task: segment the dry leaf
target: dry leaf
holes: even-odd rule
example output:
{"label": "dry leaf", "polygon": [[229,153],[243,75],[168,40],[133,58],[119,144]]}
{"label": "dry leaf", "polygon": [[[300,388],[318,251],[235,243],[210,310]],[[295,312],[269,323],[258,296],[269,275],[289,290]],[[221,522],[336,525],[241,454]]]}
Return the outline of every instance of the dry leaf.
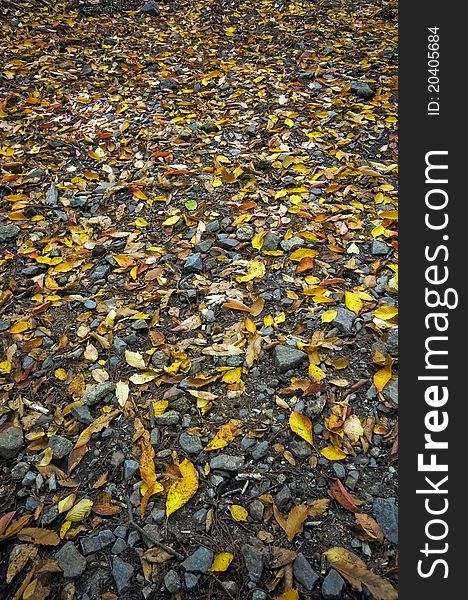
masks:
{"label": "dry leaf", "polygon": [[295,411],[290,414],[289,420],[289,424],[292,431],[296,433],[307,442],[312,445],[313,443],[313,437],[312,422],[307,416]]}
{"label": "dry leaf", "polygon": [[169,489],[166,504],[166,516],[168,517],[187,503],[193,496],[198,489],[198,474],[195,467],[188,459],[184,459],[179,466],[182,478],[172,484]]}

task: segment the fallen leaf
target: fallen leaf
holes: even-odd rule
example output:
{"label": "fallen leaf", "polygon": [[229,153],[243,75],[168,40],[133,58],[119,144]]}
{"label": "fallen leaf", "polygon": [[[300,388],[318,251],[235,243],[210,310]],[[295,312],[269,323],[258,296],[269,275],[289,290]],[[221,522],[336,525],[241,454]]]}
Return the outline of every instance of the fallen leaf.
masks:
{"label": "fallen leaf", "polygon": [[180,464],[179,467],[182,478],[171,485],[168,492],[166,503],[166,516],[168,517],[187,503],[191,499],[198,489],[198,474],[195,467],[188,459],[184,459]]}
{"label": "fallen leaf", "polygon": [[313,444],[313,437],[312,422],[307,416],[295,411],[290,414],[289,423],[291,430],[297,434],[311,445]]}

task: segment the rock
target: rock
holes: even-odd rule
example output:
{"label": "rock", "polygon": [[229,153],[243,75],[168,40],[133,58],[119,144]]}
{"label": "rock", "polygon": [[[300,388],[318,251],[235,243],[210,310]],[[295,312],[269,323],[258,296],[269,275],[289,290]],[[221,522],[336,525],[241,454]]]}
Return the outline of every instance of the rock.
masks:
{"label": "rock", "polygon": [[345,333],[351,333],[353,325],[355,318],[355,314],[347,309],[343,308],[337,308],[337,315],[331,323],[335,326],[341,331]]}
{"label": "rock", "polygon": [[103,382],[98,384],[91,390],[83,395],[81,399],[82,402],[89,406],[96,404],[106,397],[108,394],[113,392],[115,388],[115,384],[112,382]]}
{"label": "rock", "polygon": [[371,99],[375,96],[375,92],[366,82],[353,81],[351,84],[351,90],[354,94],[360,98],[367,100]]}
{"label": "rock", "polygon": [[128,459],[124,461],[124,479],[127,480],[131,479],[137,472],[139,468],[139,466],[138,462],[132,459]]}
{"label": "rock", "polygon": [[268,441],[261,441],[256,447],[253,451],[252,454],[252,458],[255,460],[259,460],[266,456],[268,452],[269,448],[269,444]]}
{"label": "rock", "polygon": [[33,471],[28,471],[23,478],[21,482],[21,485],[28,487],[30,487],[34,485],[36,481],[36,475]]}
{"label": "rock", "polygon": [[382,498],[375,498],[373,505],[373,513],[386,538],[394,544],[398,544],[398,510],[395,498],[390,498],[386,499]]}
{"label": "rock", "polygon": [[331,569],[323,581],[321,590],[324,600],[341,600],[342,596],[342,592],[344,584],[344,580],[338,572],[333,569]]}
{"label": "rock", "polygon": [[119,593],[128,587],[133,576],[134,568],[128,563],[127,563],[117,556],[112,559],[112,573],[117,589]]}
{"label": "rock", "polygon": [[173,426],[178,424],[179,420],[179,415],[175,410],[170,410],[162,414],[154,416],[154,420],[157,425]]}
{"label": "rock", "polygon": [[371,253],[374,255],[379,256],[383,256],[387,255],[390,249],[390,247],[385,243],[381,241],[377,240],[373,240],[371,247]]}
{"label": "rock", "polygon": [[346,476],[346,471],[345,467],[341,464],[337,463],[333,463],[333,469],[336,475],[339,479],[344,479]]}
{"label": "rock", "polygon": [[110,266],[108,265],[100,265],[94,269],[91,275],[91,280],[96,281],[101,280],[106,278],[110,271]]}
{"label": "rock", "polygon": [[[240,243],[239,240],[233,238],[225,237],[225,234],[220,234],[222,235],[218,236],[218,240],[217,244],[219,247],[228,251],[233,251],[238,245]],[[223,235],[223,237],[220,236]]]}
{"label": "rock", "polygon": [[232,594],[236,594],[238,590],[238,586],[236,582],[234,581],[222,581],[222,586],[228,593]]}
{"label": "rock", "polygon": [[24,444],[23,432],[20,428],[12,426],[7,428],[0,432],[0,457],[7,459],[17,456]]}
{"label": "rock", "polygon": [[111,554],[118,555],[125,551],[128,547],[126,541],[120,538],[117,538],[111,549]]}
{"label": "rock", "polygon": [[182,433],[179,438],[180,445],[185,452],[189,454],[198,454],[203,448],[200,438],[197,436],[192,436],[186,433]]}
{"label": "rock", "polygon": [[236,238],[240,241],[250,241],[253,237],[255,233],[255,231],[253,227],[249,225],[245,224],[241,224],[243,225],[238,226],[236,230]]}
{"label": "rock", "polygon": [[200,129],[206,133],[213,133],[218,132],[218,126],[214,123],[210,121],[208,121],[201,124]]}
{"label": "rock", "polygon": [[241,550],[249,576],[250,580],[256,584],[261,578],[263,570],[263,555],[258,549],[253,546],[248,544],[243,544]]}
{"label": "rock", "polygon": [[185,573],[184,579],[185,585],[188,589],[193,589],[198,584],[200,577],[201,576],[197,576],[192,573]]}
{"label": "rock", "polygon": [[59,565],[63,572],[63,576],[67,578],[76,578],[81,576],[86,569],[86,560],[78,550],[73,542],[69,541],[54,555]]}
{"label": "rock", "polygon": [[392,329],[388,332],[386,345],[389,353],[393,356],[397,356],[399,347],[398,344],[398,328],[394,328],[396,329]]}
{"label": "rock", "polygon": [[154,0],[147,0],[141,9],[143,13],[144,13],[149,16],[153,16],[155,17],[159,15],[159,9],[157,8],[156,1]]}
{"label": "rock", "polygon": [[58,202],[58,191],[56,186],[54,182],[52,182],[49,188],[46,193],[46,196],[45,203],[50,206],[56,206]]}
{"label": "rock", "polygon": [[17,237],[20,232],[20,228],[13,224],[9,224],[11,225],[0,226],[0,243],[5,243]]}
{"label": "rock", "polygon": [[298,553],[296,558],[293,564],[293,573],[295,578],[306,590],[311,591],[319,578],[319,576],[313,569],[310,564],[302,553]]}
{"label": "rock", "polygon": [[181,590],[181,582],[180,578],[178,574],[175,570],[171,569],[171,570],[167,572],[164,578],[164,583],[167,590],[169,592],[173,595]]}
{"label": "rock", "polygon": [[392,378],[383,390],[382,393],[386,400],[388,400],[394,408],[398,408],[398,375],[397,377]]}
{"label": "rock", "polygon": [[185,570],[190,572],[194,572],[207,573],[212,564],[214,556],[212,551],[204,547],[199,547],[194,553],[190,555],[181,563]]}
{"label": "rock", "polygon": [[233,471],[237,471],[244,466],[244,457],[240,456],[233,456],[224,454],[220,454],[211,459],[210,464],[211,469],[217,470]]}
{"label": "rock", "polygon": [[203,265],[200,252],[197,252],[189,256],[188,256],[184,264],[183,268],[186,273],[200,273],[203,269]]}
{"label": "rock", "polygon": [[270,251],[277,250],[282,240],[278,235],[271,231],[269,231],[266,235],[263,242],[262,250],[266,251]]}
{"label": "rock", "polygon": [[327,399],[325,394],[319,394],[314,397],[306,399],[306,402],[304,411],[306,415],[312,418],[316,417],[321,414],[325,406]]}
{"label": "rock", "polygon": [[[29,470],[29,466],[28,463],[20,461],[11,469],[11,476],[13,481],[21,481]],[[0,436],[1,438],[1,433]]]}
{"label": "rock", "polygon": [[148,329],[148,325],[145,319],[137,319],[132,323],[131,328],[136,331],[140,331]]}
{"label": "rock", "polygon": [[264,506],[263,504],[260,500],[256,499],[251,502],[249,509],[249,513],[253,520],[257,522],[261,522],[263,518],[264,512]]}
{"label": "rock", "polygon": [[268,597],[267,593],[262,590],[257,589],[256,591],[255,589],[252,595],[252,600],[266,600]]}
{"label": "rock", "polygon": [[160,82],[160,89],[164,91],[170,91],[175,92],[177,91],[179,86],[177,80],[172,78],[161,78],[159,84]]}
{"label": "rock", "polygon": [[289,448],[292,453],[296,458],[303,459],[308,458],[312,453],[310,445],[306,441],[294,440],[289,443]]}
{"label": "rock", "polygon": [[101,550],[115,541],[115,535],[109,530],[103,530],[96,535],[88,537],[81,538],[80,543],[82,552],[85,556],[91,554],[95,553]]}
{"label": "rock", "polygon": [[297,237],[293,237],[286,240],[281,241],[280,245],[282,249],[286,251],[286,252],[290,252],[295,249],[305,246],[305,240],[301,238]]}
{"label": "rock", "polygon": [[155,351],[152,356],[151,358],[151,362],[154,367],[161,370],[170,363],[170,359],[166,353],[162,351]]}
{"label": "rock", "polygon": [[128,533],[128,527],[124,525],[120,525],[116,527],[114,531],[114,535],[119,538],[125,539]]}
{"label": "rock", "polygon": [[286,507],[290,502],[292,498],[290,487],[286,485],[273,497],[277,506],[281,509]]}
{"label": "rock", "polygon": [[43,512],[41,518],[41,525],[46,526],[46,527],[51,524],[56,520],[59,515],[58,509],[57,505],[51,505],[47,507],[46,507]]}
{"label": "rock", "polygon": [[62,459],[70,453],[74,446],[73,442],[62,436],[58,435],[53,435],[49,440],[49,448],[52,448],[53,452],[53,458],[58,460]]}
{"label": "rock", "polygon": [[87,425],[91,424],[94,420],[90,412],[89,408],[85,404],[80,406],[76,406],[72,409],[71,413],[73,417],[80,423]]}
{"label": "rock", "polygon": [[275,364],[277,370],[282,373],[297,367],[307,360],[307,355],[305,352],[289,346],[277,345],[273,351],[273,357]]}

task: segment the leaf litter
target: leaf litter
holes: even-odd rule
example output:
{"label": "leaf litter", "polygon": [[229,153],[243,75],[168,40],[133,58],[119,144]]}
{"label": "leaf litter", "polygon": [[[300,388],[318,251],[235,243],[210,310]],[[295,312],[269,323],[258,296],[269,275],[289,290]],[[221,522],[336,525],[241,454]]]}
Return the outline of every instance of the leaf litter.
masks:
{"label": "leaf litter", "polygon": [[[310,568],[324,575],[321,552],[352,595],[365,587],[375,598],[394,599],[396,551],[393,541],[396,515],[398,291],[396,62],[397,10],[394,2],[282,2],[273,0],[163,3],[115,0],[16,3],[6,0],[2,16],[0,115],[0,271],[0,395],[0,454],[2,462],[0,530],[3,572],[0,595],[17,600],[80,597],[98,592],[102,600],[135,598],[134,592],[186,598],[235,597],[253,583],[276,598],[307,598],[325,584],[319,575],[313,593],[303,573]],[[96,551],[109,558],[97,569]],[[202,570],[190,565],[203,559]]]}

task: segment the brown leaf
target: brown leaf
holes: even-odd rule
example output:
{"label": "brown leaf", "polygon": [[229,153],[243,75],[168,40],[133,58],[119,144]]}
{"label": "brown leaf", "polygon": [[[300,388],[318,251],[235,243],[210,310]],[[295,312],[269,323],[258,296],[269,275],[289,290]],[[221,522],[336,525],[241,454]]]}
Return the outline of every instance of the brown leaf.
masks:
{"label": "brown leaf", "polygon": [[372,541],[378,541],[382,543],[384,538],[383,532],[377,522],[370,516],[364,513],[356,513],[355,516],[356,527],[358,531],[358,537],[365,540]]}
{"label": "brown leaf", "polygon": [[350,584],[358,591],[362,591],[362,583],[366,586],[376,600],[398,600],[398,593],[389,582],[371,571],[367,569],[366,565],[358,556],[344,548],[338,547],[333,547],[324,553],[332,567],[347,579]]}
{"label": "brown leaf", "polygon": [[330,500],[327,498],[322,498],[313,501],[312,503],[308,504],[307,509],[309,517],[313,517],[318,516],[324,513],[329,508]]}
{"label": "brown leaf", "polygon": [[329,491],[334,499],[344,508],[349,511],[353,513],[359,512],[358,505],[355,498],[352,497],[338,478],[334,481],[330,482],[329,487]]}
{"label": "brown leaf", "polygon": [[61,542],[60,538],[54,531],[40,528],[30,527],[32,528],[25,528],[18,534],[18,538],[23,541],[30,542],[40,545],[49,545],[56,546]]}
{"label": "brown leaf", "polygon": [[116,514],[121,510],[118,505],[112,504],[111,500],[112,498],[111,494],[102,491],[97,494],[92,507],[92,511],[97,514],[101,516],[108,516]]}
{"label": "brown leaf", "polygon": [[16,511],[12,511],[8,513],[7,513],[0,518],[0,536],[2,536],[12,519],[15,514]]}
{"label": "brown leaf", "polygon": [[14,536],[26,526],[30,522],[33,517],[33,514],[26,514],[21,517],[6,529],[5,533],[0,537],[0,541],[7,539]]}
{"label": "brown leaf", "polygon": [[274,515],[279,525],[287,534],[288,541],[292,541],[296,535],[302,532],[304,522],[307,517],[307,506],[303,503],[292,508],[286,520],[284,518],[274,503],[273,508]]}
{"label": "brown leaf", "polygon": [[10,560],[7,571],[6,578],[6,582],[10,583],[17,574],[20,573],[30,559],[32,559],[36,556],[38,549],[35,545],[25,545],[19,548],[21,550],[13,555],[13,550]]}

